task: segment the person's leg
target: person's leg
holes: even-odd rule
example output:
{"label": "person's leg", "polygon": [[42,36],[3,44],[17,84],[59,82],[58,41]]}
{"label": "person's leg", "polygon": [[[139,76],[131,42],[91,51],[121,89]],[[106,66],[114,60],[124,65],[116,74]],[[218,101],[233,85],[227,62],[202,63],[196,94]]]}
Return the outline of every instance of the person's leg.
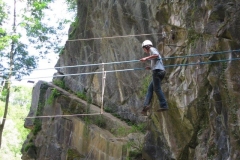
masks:
{"label": "person's leg", "polygon": [[148,89],[145,99],[144,103],[144,107],[149,106],[150,103],[152,99],[153,93],[153,82],[151,82],[148,87]]}
{"label": "person's leg", "polygon": [[168,108],[166,100],[161,88],[161,83],[162,77],[159,76],[158,72],[154,72],[153,75],[153,87],[156,94],[158,98],[160,106],[160,108]]}
{"label": "person's leg", "polygon": [[147,112],[150,108],[150,104],[153,94],[153,83],[151,82],[148,88],[148,90],[145,98],[144,105],[144,106],[141,113],[142,115],[147,116]]}

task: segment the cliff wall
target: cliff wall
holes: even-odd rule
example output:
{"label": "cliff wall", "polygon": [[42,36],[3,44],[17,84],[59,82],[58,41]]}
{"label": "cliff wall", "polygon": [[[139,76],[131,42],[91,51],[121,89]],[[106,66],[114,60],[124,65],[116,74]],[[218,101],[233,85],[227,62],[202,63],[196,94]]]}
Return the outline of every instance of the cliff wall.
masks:
{"label": "cliff wall", "polygon": [[[104,110],[124,120],[137,124],[147,124],[145,136],[141,152],[143,158],[149,160],[181,159],[186,160],[196,159],[200,160],[211,159],[223,160],[236,159],[240,156],[240,132],[239,128],[240,118],[239,98],[240,94],[239,58],[240,40],[240,2],[236,0],[227,1],[221,0],[140,0],[103,0],[99,1],[93,0],[78,0],[78,11],[76,22],[71,25],[69,32],[69,39],[60,55],[57,67],[79,65],[98,64],[100,65],[85,66],[70,68],[59,68],[56,76],[71,74],[82,74],[55,78],[55,82],[60,81],[64,83],[64,88],[76,94],[82,94],[91,99],[91,103],[100,107],[102,102],[102,74],[83,74],[92,72],[102,72],[103,63],[112,62],[126,62],[119,63],[104,64],[104,71],[126,70],[122,72],[108,72],[105,79]],[[146,39],[151,40],[161,53],[164,59],[163,61],[166,67],[167,74],[162,84],[162,88],[168,101],[169,111],[161,113],[155,112],[159,105],[155,98],[152,104],[152,108],[147,119],[140,114],[148,84],[151,79],[151,72],[139,69],[147,65],[136,61],[145,56],[140,45]],[[82,150],[77,150],[80,154]]]}
{"label": "cliff wall", "polygon": [[123,121],[122,121],[108,113],[100,114],[100,109],[96,106],[92,105],[81,99],[77,96],[64,90],[56,85],[41,81],[39,81],[33,89],[33,97],[30,111],[25,123],[25,127],[31,129],[31,132],[28,137],[23,146],[23,154],[22,159],[39,159],[43,160],[50,159],[58,160],[63,159],[125,159],[135,153],[139,152],[136,147],[143,145],[143,134],[134,130]]}

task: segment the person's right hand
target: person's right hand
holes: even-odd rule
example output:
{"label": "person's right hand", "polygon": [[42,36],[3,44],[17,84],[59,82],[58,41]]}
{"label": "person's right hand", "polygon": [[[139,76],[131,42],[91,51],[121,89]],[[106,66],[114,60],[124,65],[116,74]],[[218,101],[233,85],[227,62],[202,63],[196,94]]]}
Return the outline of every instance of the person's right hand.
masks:
{"label": "person's right hand", "polygon": [[147,70],[151,70],[151,67],[150,66],[146,66],[145,69]]}
{"label": "person's right hand", "polygon": [[141,58],[140,61],[146,61],[147,60],[145,56],[144,58]]}

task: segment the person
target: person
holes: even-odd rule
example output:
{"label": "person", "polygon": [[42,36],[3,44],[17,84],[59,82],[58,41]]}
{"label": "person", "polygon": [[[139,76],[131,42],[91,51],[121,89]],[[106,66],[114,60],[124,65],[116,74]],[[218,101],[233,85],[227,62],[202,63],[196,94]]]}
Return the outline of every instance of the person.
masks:
{"label": "person", "polygon": [[152,67],[148,66],[144,69],[150,70],[151,68],[152,72],[152,80],[150,84],[149,85],[145,100],[143,109],[141,113],[144,115],[146,115],[148,110],[150,109],[150,103],[152,99],[153,95],[153,91],[155,91],[156,94],[159,101],[160,107],[156,110],[159,112],[168,110],[168,107],[167,102],[161,88],[161,82],[164,77],[166,73],[162,60],[161,56],[159,52],[156,48],[154,48],[152,43],[150,40],[146,40],[142,43],[142,47],[145,53],[149,54],[149,56],[145,57],[140,59],[141,62],[146,62],[144,61],[150,60],[151,62],[151,66]]}

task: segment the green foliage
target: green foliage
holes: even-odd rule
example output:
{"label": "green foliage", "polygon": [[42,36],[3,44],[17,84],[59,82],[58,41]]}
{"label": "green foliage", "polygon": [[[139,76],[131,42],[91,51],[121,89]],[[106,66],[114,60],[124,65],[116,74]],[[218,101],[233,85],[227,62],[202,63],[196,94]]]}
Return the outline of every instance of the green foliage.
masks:
{"label": "green foliage", "polygon": [[148,88],[149,85],[152,79],[151,75],[146,76],[144,79],[143,79],[141,83],[142,83],[141,86],[142,86],[140,90],[140,97],[144,97],[147,92]]}
{"label": "green foliage", "polygon": [[[35,47],[38,51],[38,53],[46,53],[54,51],[59,51],[59,45],[62,38],[58,38],[63,35],[60,31],[63,27],[63,24],[69,23],[69,21],[64,20],[58,25],[61,27],[56,27],[55,28],[56,24],[50,25],[49,21],[51,21],[47,13],[47,10],[50,9],[50,3],[57,2],[53,0],[27,0],[27,5],[25,5],[26,1],[14,1],[14,6],[6,6],[10,3],[5,4],[2,0],[0,0],[0,57],[1,61],[0,68],[1,70],[10,71],[9,74],[4,75],[7,81],[13,77],[20,80],[23,75],[29,75],[33,69],[37,68],[38,57],[42,56],[44,55],[40,55],[36,56],[32,52],[30,56],[29,50],[27,45],[31,45],[31,47]],[[9,101],[9,99],[5,99],[5,94],[0,98],[3,100]],[[13,9],[13,13],[9,11]],[[25,38],[23,43],[22,38]],[[20,14],[23,17],[19,17]],[[19,103],[16,100],[15,103]],[[19,7],[24,7],[22,8],[18,8]],[[11,85],[8,86],[11,88]],[[9,108],[10,106],[5,107]],[[18,10],[14,10],[17,8]],[[25,40],[28,39],[28,41]],[[38,122],[35,123],[38,124]]]}
{"label": "green foliage", "polygon": [[[34,13],[31,18],[25,15],[23,15],[24,22],[21,22],[21,27],[25,28],[25,29],[27,32],[27,36],[30,42],[34,47],[35,49],[39,50],[41,54],[47,54],[49,49],[56,47],[57,43],[60,43],[60,41],[56,39],[55,38],[56,42],[52,41],[51,43],[51,37],[55,36],[59,37],[58,36],[56,32],[56,28],[55,28],[51,26],[47,26],[47,24],[44,24],[42,19],[43,17],[38,16],[41,15],[43,14],[41,13]],[[34,12],[38,12],[36,11],[31,11]],[[56,51],[58,50],[53,50]],[[35,16],[36,14],[37,16]]]}
{"label": "green foliage", "polygon": [[122,119],[120,115],[116,113],[111,114],[117,118]]}
{"label": "green foliage", "polygon": [[61,88],[65,89],[65,81],[61,80],[60,80],[56,79],[58,80],[53,80],[53,84],[54,84],[60,87]]}
{"label": "green foliage", "polygon": [[[132,148],[135,152],[132,153],[137,153],[138,154],[142,152],[143,147],[143,143],[141,139],[139,139],[141,138],[137,139],[134,141],[135,140],[130,140],[127,144],[128,148]],[[136,154],[135,154],[130,157],[136,156]]]}
{"label": "green foliage", "polygon": [[[58,24],[49,25],[52,23],[47,23],[53,19],[49,14],[51,14],[51,5],[58,5],[59,1],[49,0],[45,0],[41,1],[37,0],[28,0],[27,2],[29,7],[25,8],[25,12],[31,14],[24,14],[22,15],[23,21],[20,23],[23,28],[27,31],[27,35],[29,40],[36,49],[40,51],[41,54],[45,54],[49,53],[50,50],[52,50],[56,53],[60,52],[62,46],[60,46],[62,37],[63,36],[67,34],[60,31],[64,29],[64,25],[70,23],[71,19],[69,20],[64,18],[56,20],[54,19]],[[73,8],[73,2],[75,1],[68,0],[64,1],[67,2],[69,8]],[[72,12],[76,12],[77,11],[71,10],[70,9],[67,11]]]}
{"label": "green foliage", "polygon": [[60,55],[64,54],[65,50],[65,48],[63,46],[62,49],[60,51],[59,55]]}
{"label": "green foliage", "polygon": [[[113,115],[117,118],[123,120],[121,121],[125,121],[128,125],[132,127],[128,132],[129,133],[133,133],[138,132],[145,133],[146,131],[147,126],[146,123],[134,123],[131,121],[127,119],[123,119],[119,114],[113,113]],[[121,133],[121,128],[120,131]]]}
{"label": "green foliage", "polygon": [[6,101],[7,90],[4,88],[1,93],[0,98],[1,101]]}
{"label": "green foliage", "polygon": [[[29,55],[29,51],[27,45],[21,41],[23,36],[25,40],[28,39],[28,43],[37,50],[41,54],[45,54],[52,51],[59,52],[62,47],[61,44],[62,39],[61,36],[68,33],[63,33],[64,25],[70,23],[70,20],[64,18],[56,20],[56,24],[48,23],[53,19],[49,18],[49,14],[51,14],[51,5],[56,5],[60,1],[48,0],[38,0],[16,1],[16,6],[21,6],[20,10],[15,10],[17,15],[21,15],[23,17],[14,16],[12,12],[11,14],[8,13],[14,7],[7,6],[8,4],[4,3],[3,0],[0,0],[0,57],[2,61],[9,62],[11,59],[13,63],[9,66],[13,68],[12,76],[16,76],[17,79],[21,79],[22,76],[31,74],[31,70],[36,69],[38,60],[37,56]],[[76,8],[76,0],[65,0],[70,8]],[[0,64],[0,68],[2,68],[5,70],[9,70],[7,63],[5,64]],[[26,35],[22,35],[22,33],[26,33]],[[9,52],[12,54],[10,56]],[[12,21],[13,18],[14,24]]]}
{"label": "green foliage", "polygon": [[0,1],[0,23],[2,26],[2,22],[6,19],[8,15],[5,9],[6,9],[6,3],[1,0]]}
{"label": "green foliage", "polygon": [[145,133],[146,131],[146,126],[147,128],[146,123],[140,123],[138,124],[132,125],[131,133],[132,132],[138,132]]}
{"label": "green foliage", "polygon": [[104,106],[104,111],[108,113],[113,113],[113,111],[110,107]]}
{"label": "green foliage", "polygon": [[76,12],[77,8],[77,0],[66,0],[66,1],[68,5],[68,10],[71,11]]}
{"label": "green foliage", "polygon": [[2,116],[4,112],[4,106],[3,108],[4,104],[1,100],[0,102],[0,107],[1,105],[0,110],[0,116]]}
{"label": "green foliage", "polygon": [[85,92],[77,92],[76,94],[78,95],[76,96],[84,100],[87,100],[87,97]]}
{"label": "green foliage", "polygon": [[34,1],[32,6],[34,7],[36,11],[41,11],[47,8],[48,2],[49,2],[51,1],[46,2],[42,1]]}
{"label": "green foliage", "polygon": [[94,123],[101,128],[105,128],[107,124],[106,125],[106,121],[103,116],[104,115],[99,115],[101,116],[96,116],[96,119]]}
{"label": "green foliage", "polygon": [[[31,99],[31,93],[32,89],[31,87],[21,86],[13,86],[11,90],[9,109],[7,118],[7,122],[3,131],[3,139],[5,143],[3,143],[0,152],[0,159],[5,159],[2,157],[6,157],[6,156],[10,159],[20,159],[21,157],[21,151],[22,145],[24,141],[29,133],[28,129],[24,128],[24,119],[27,115],[29,111],[30,107]],[[0,102],[0,118],[3,114],[4,108],[5,103],[1,101]]]}
{"label": "green foliage", "polygon": [[127,129],[123,126],[118,126],[120,127],[114,128],[112,129],[111,132],[116,134],[118,136],[125,136],[129,134],[130,133],[132,132],[129,130],[125,130]]}
{"label": "green foliage", "polygon": [[[91,121],[90,116],[84,116],[84,121],[87,127],[89,124],[91,124]],[[85,112],[86,114],[90,113],[90,108],[89,106]]]}
{"label": "green foliage", "polygon": [[70,24],[70,29],[71,33],[70,31],[68,39],[69,38],[70,39],[74,39],[74,34],[76,30],[76,29],[78,26],[79,22],[79,18],[76,17],[74,22],[72,22],[71,26]]}
{"label": "green foliage", "polygon": [[58,90],[54,88],[52,91],[50,96],[47,101],[47,104],[53,104],[54,100],[61,94]]}
{"label": "green foliage", "polygon": [[[142,151],[134,150],[130,150],[129,153],[129,155],[127,160],[136,160],[134,159],[138,160],[136,159],[142,159]],[[130,145],[131,147],[131,144],[127,144]]]}
{"label": "green foliage", "polygon": [[[41,90],[39,91],[41,91],[40,95],[42,96],[39,97],[39,101],[37,109],[36,116],[41,116],[43,112],[43,110],[45,103],[40,103],[46,98],[41,93],[45,91],[45,89],[41,88]],[[34,127],[32,131],[33,135],[37,135],[38,133],[42,128],[41,129],[42,123],[41,119],[37,118],[35,119],[34,120]],[[50,100],[48,99],[49,100],[47,101],[51,101],[47,103],[52,103],[54,99],[54,94],[56,94],[56,92],[54,91],[51,92]],[[52,95],[53,97],[52,99],[51,97]]]}
{"label": "green foliage", "polygon": [[87,96],[85,92],[77,92],[76,95],[77,93],[77,97],[78,97],[88,102],[88,103],[92,103],[92,100],[90,96]]}
{"label": "green foliage", "polygon": [[78,152],[77,150],[73,149],[68,149],[67,154],[67,160],[71,160],[84,158],[86,157],[81,156]]}
{"label": "green foliage", "polygon": [[41,127],[42,123],[40,119],[35,119],[34,123],[34,127],[32,131],[33,133],[33,135],[37,135],[37,134],[42,128]]}
{"label": "green foliage", "polygon": [[225,74],[226,74],[227,66],[228,68],[227,62],[223,62],[225,63],[222,63],[222,70],[220,76],[220,78],[222,86],[221,86],[225,94],[225,96],[224,94],[226,100],[225,100],[228,105],[229,109],[229,116],[230,114],[229,123],[230,121],[233,125],[233,127],[231,133],[234,136],[232,136],[235,140],[237,143],[236,142],[236,147],[240,149],[240,131],[238,125],[238,117],[239,117],[237,113],[238,113],[239,105],[237,103],[237,97],[235,95],[231,95],[228,88],[228,80]]}
{"label": "green foliage", "polygon": [[6,30],[0,27],[0,51],[4,49],[8,46],[9,46],[11,37],[8,35],[7,34]]}
{"label": "green foliage", "polygon": [[195,31],[194,29],[190,28],[188,31],[188,35],[187,33],[188,39],[188,43],[190,44],[197,45],[195,44],[196,40],[200,39],[202,36],[202,34]]}
{"label": "green foliage", "polygon": [[[61,31],[64,27],[64,23],[65,25],[71,21],[64,19],[55,22],[60,24],[56,28],[57,24],[47,23],[52,20],[49,18],[47,13],[49,13],[51,9],[51,5],[54,3],[59,3],[52,0],[41,0],[43,1],[36,0],[16,1],[16,6],[26,6],[19,10],[15,10],[17,15],[22,15],[22,17],[20,18],[8,13],[11,8],[1,0],[0,1],[0,57],[2,61],[6,62],[10,62],[10,68],[8,63],[0,63],[0,68],[6,70],[13,69],[10,76],[15,76],[15,78],[20,80],[22,76],[29,75],[33,69],[37,67],[38,56],[29,55],[28,48],[26,44],[22,42],[22,37],[27,38],[29,43],[33,47],[41,54],[51,52],[49,51],[53,50],[58,53],[62,47],[59,45],[61,40],[59,37],[63,35]],[[73,7],[76,1],[66,0],[67,3]],[[13,18],[14,23],[8,20]],[[27,5],[18,5],[20,4],[27,3]],[[26,33],[26,35],[22,35],[22,33]],[[7,28],[6,26],[11,26]],[[8,79],[8,77],[5,78]]]}
{"label": "green foliage", "polygon": [[30,148],[34,149],[35,150],[36,150],[36,146],[31,142],[29,143],[25,146],[24,150],[26,153],[29,149]]}
{"label": "green foliage", "polygon": [[[6,26],[9,26],[9,21],[7,21],[6,16],[3,16],[2,19],[1,19],[4,25],[0,28],[0,58],[7,63],[3,63],[0,67],[5,70],[10,70],[11,67],[12,72],[5,78],[7,79],[11,78],[13,75],[17,79],[21,79],[22,76],[27,75],[31,72],[29,69],[35,69],[37,65],[36,63],[37,59],[37,57],[32,55],[30,56],[27,49],[27,45],[20,41],[22,36],[21,33],[17,33],[17,27],[19,27],[17,23],[16,16],[12,15],[8,15],[13,17],[14,22],[11,27],[7,29]],[[4,12],[5,11],[0,11],[0,12]],[[17,12],[16,10],[13,11]]]}
{"label": "green foliage", "polygon": [[129,149],[129,154],[127,158],[128,160],[137,159],[142,159],[142,155],[143,145],[144,145],[143,141],[140,137],[136,137],[136,138],[134,141],[133,139],[128,141],[127,145],[128,151]]}
{"label": "green foliage", "polygon": [[6,4],[1,0],[0,1],[0,51],[7,47],[8,45],[9,47],[10,41],[10,36],[7,34],[6,29],[3,28],[2,25],[5,21],[6,20],[8,15],[6,9]]}
{"label": "green foliage", "polygon": [[15,76],[16,79],[21,79],[21,77],[25,75],[29,75],[31,73],[28,71],[35,69],[37,66],[37,62],[38,58],[35,56],[29,55],[27,49],[27,45],[23,44],[20,42],[16,42],[16,46],[14,50],[16,54],[14,56],[14,70],[12,71],[16,71],[18,72],[13,72],[12,75]]}

